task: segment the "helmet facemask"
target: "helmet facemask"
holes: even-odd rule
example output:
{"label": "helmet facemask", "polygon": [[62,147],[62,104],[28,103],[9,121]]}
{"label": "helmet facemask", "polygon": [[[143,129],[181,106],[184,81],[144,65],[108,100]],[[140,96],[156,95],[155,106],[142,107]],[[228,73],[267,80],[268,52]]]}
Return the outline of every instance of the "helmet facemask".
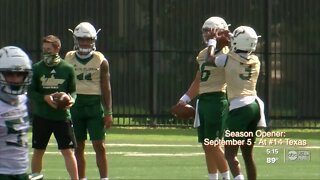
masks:
{"label": "helmet facemask", "polygon": [[80,42],[82,38],[84,39],[83,37],[79,37],[73,36],[74,42],[74,50],[78,52],[79,54],[84,55],[90,54],[92,52],[96,50],[95,41],[95,39],[94,38],[90,39],[92,38],[89,39],[92,40],[92,43],[90,43],[90,47],[86,48],[82,48],[79,42],[79,40]]}
{"label": "helmet facemask", "polygon": [[[19,72],[15,71],[7,70],[9,71],[1,71],[0,74],[0,81],[1,91],[7,94],[12,95],[18,95],[25,94],[27,90],[28,85],[31,83],[31,78],[32,74],[31,70],[17,71]],[[10,75],[8,74],[15,74],[13,73],[20,74],[17,76],[23,76],[23,80],[20,82],[9,82],[6,77]]]}

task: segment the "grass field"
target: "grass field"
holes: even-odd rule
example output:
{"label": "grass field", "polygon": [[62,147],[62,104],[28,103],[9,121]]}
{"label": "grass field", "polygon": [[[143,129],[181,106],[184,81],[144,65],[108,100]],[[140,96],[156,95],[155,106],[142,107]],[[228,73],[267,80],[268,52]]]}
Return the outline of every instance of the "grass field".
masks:
{"label": "grass field", "polygon": [[[107,135],[107,152],[109,168],[109,178],[112,179],[179,179],[207,179],[207,174],[203,151],[198,143],[195,129],[162,129],[112,128]],[[254,151],[258,174],[258,179],[320,179],[320,130],[296,130],[282,129],[277,131],[286,133],[284,137],[278,137],[258,138],[256,142],[261,142],[256,146]],[[65,168],[63,158],[58,152],[55,140],[51,140],[44,158],[43,169],[43,173],[46,179],[68,179],[68,175]],[[87,175],[88,179],[99,179],[99,174],[96,167],[94,153],[89,140],[86,147],[87,158]],[[241,160],[242,172],[245,174],[244,164],[240,153],[238,158]]]}

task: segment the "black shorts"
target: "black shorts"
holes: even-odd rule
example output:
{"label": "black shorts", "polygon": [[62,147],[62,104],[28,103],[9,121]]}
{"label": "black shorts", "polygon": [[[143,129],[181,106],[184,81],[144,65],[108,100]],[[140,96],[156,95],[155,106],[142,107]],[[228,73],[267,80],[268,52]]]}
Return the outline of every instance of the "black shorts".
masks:
{"label": "black shorts", "polygon": [[1,174],[0,175],[0,179],[3,180],[29,180],[28,175],[26,174],[13,175]]}
{"label": "black shorts", "polygon": [[66,149],[75,148],[76,144],[72,121],[68,119],[59,121],[51,120],[36,116],[34,116],[32,124],[32,148],[39,149],[46,149],[47,146],[52,133],[53,133],[58,144],[58,149]]}

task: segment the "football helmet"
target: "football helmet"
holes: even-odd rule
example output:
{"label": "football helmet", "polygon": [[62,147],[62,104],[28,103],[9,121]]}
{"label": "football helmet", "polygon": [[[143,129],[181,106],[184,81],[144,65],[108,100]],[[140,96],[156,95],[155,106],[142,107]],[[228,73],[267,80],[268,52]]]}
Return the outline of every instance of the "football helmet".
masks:
{"label": "football helmet", "polygon": [[[1,92],[2,92],[13,95],[18,95],[26,93],[27,90],[27,86],[31,83],[32,71],[32,63],[28,56],[24,51],[17,47],[13,46],[7,46],[0,49],[0,84]],[[23,73],[24,73],[25,76],[22,83],[17,83],[7,82],[5,75],[7,73],[16,73],[14,72]]]}
{"label": "football helmet", "polygon": [[[93,25],[88,22],[81,22],[80,24],[75,27],[74,31],[73,32],[70,28],[69,31],[72,32],[74,41],[74,50],[76,50],[79,54],[79,52],[83,54],[88,54],[96,50],[95,42],[97,39],[97,35],[101,29],[100,28],[97,32]],[[79,38],[88,38],[93,40],[90,46],[92,46],[89,48],[81,48],[79,45],[78,37]]]}
{"label": "football helmet", "polygon": [[214,16],[215,17],[211,17],[207,19],[204,23],[202,27],[202,33],[203,41],[206,43],[208,43],[208,40],[207,33],[213,29],[219,29],[228,30],[228,25],[224,19],[223,18]]}
{"label": "football helmet", "polygon": [[258,40],[259,37],[262,37],[257,35],[254,29],[250,27],[246,26],[240,26],[234,30],[231,39],[231,47],[232,51],[241,50],[250,52],[255,51]]}
{"label": "football helmet", "polygon": [[202,30],[207,29],[212,29],[217,28],[221,29],[228,30],[228,25],[224,19],[223,18],[214,16],[215,17],[211,17],[207,19],[204,23],[202,27]]}

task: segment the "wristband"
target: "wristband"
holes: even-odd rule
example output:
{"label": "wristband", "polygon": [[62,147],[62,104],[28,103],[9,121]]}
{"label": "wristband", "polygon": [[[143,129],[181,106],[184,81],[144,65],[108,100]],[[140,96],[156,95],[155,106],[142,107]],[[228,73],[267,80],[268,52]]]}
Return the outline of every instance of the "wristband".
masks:
{"label": "wristband", "polygon": [[113,112],[111,111],[107,111],[103,114],[108,115],[113,115]]}
{"label": "wristband", "polygon": [[209,39],[207,45],[209,46],[213,46],[215,48],[217,43],[216,39]]}
{"label": "wristband", "polygon": [[179,99],[182,101],[186,103],[189,103],[191,101],[190,97],[186,94],[185,94]]}

